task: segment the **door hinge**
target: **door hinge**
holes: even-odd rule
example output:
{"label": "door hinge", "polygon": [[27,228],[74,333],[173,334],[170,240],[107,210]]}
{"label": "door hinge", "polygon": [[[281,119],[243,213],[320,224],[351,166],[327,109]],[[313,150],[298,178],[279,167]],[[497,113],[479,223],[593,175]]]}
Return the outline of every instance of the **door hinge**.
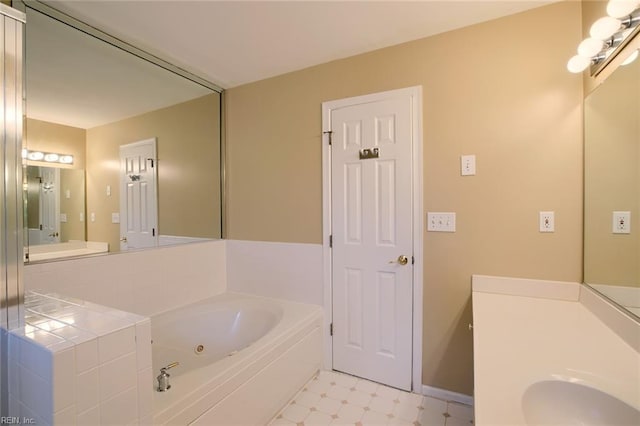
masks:
{"label": "door hinge", "polygon": [[155,236],[155,228],[152,228],[152,236],[156,237]]}
{"label": "door hinge", "polygon": [[412,265],[415,264],[415,259],[413,255],[411,258],[411,263]]}
{"label": "door hinge", "polygon": [[333,323],[330,323],[329,327],[330,335],[331,336],[333,336]]}
{"label": "door hinge", "polygon": [[151,162],[151,168],[154,168],[154,162],[155,162],[153,158],[147,158],[147,160]]}
{"label": "door hinge", "polygon": [[328,144],[331,145],[332,145],[332,131],[330,130],[328,131],[324,131],[323,134],[328,134]]}
{"label": "door hinge", "polygon": [[333,244],[333,239],[332,235],[329,235],[329,247],[332,248]]}

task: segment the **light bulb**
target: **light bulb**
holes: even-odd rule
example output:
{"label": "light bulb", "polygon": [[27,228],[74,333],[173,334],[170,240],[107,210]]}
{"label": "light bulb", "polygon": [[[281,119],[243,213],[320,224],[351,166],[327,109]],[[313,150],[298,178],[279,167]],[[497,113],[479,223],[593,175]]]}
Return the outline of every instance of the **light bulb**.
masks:
{"label": "light bulb", "polygon": [[639,55],[640,50],[636,50],[630,54],[621,64],[622,66],[627,65],[631,63],[636,60]]}
{"label": "light bulb", "polygon": [[593,38],[587,38],[580,43],[577,50],[579,55],[590,58],[598,54],[602,50],[604,46],[604,42],[601,40]]}
{"label": "light bulb", "polygon": [[591,59],[580,55],[576,55],[569,60],[567,64],[567,68],[570,72],[575,73],[580,73],[586,69],[591,63]]}
{"label": "light bulb", "polygon": [[54,153],[49,153],[44,156],[44,160],[48,162],[57,162],[59,158],[59,155]]}
{"label": "light bulb", "polygon": [[38,151],[28,152],[27,159],[30,160],[35,161],[39,161],[43,159],[44,157],[44,153]]}
{"label": "light bulb", "polygon": [[594,22],[590,29],[590,33],[591,37],[596,39],[605,40],[611,37],[620,29],[621,25],[621,21],[615,18],[607,16],[608,17],[603,17]]}
{"label": "light bulb", "polygon": [[72,164],[73,162],[73,156],[69,155],[64,155],[60,157],[59,162],[63,164]]}
{"label": "light bulb", "polygon": [[631,14],[640,4],[639,0],[609,0],[608,4],[606,9],[607,13],[610,17],[619,18],[625,17]]}

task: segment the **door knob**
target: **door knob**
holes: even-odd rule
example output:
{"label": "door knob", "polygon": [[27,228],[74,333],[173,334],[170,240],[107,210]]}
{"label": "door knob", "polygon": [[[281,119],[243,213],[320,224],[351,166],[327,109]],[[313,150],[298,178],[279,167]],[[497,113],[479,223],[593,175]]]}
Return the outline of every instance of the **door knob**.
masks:
{"label": "door knob", "polygon": [[397,259],[398,260],[393,260],[388,263],[397,263],[401,265],[406,265],[408,262],[408,257],[404,255],[400,255]]}
{"label": "door knob", "polygon": [[127,237],[124,237],[120,238],[120,241],[126,243],[127,241]]}

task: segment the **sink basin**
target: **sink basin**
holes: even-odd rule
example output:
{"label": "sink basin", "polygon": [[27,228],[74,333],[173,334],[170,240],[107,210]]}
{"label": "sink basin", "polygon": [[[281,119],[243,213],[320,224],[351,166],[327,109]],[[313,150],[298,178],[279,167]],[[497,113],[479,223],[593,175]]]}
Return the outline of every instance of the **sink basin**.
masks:
{"label": "sink basin", "polygon": [[522,406],[527,425],[601,425],[605,426],[623,425],[636,426],[640,425],[640,411],[615,397],[599,390],[578,383],[556,380],[548,380],[534,383],[526,389],[522,399]]}

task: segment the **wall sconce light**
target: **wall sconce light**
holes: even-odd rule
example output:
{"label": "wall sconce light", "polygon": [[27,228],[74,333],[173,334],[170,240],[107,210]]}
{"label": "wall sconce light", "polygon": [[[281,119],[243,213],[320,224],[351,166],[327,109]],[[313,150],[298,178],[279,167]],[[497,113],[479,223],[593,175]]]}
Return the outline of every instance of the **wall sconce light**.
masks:
{"label": "wall sconce light", "polygon": [[23,149],[22,154],[22,158],[32,161],[41,161],[51,163],[56,163],[69,165],[73,164],[74,159],[72,155],[56,153],[38,151],[34,151]]}
{"label": "wall sconce light", "polygon": [[578,45],[577,54],[568,61],[567,68],[571,73],[580,73],[591,66],[591,76],[599,71],[609,58],[612,58],[612,53],[633,33],[640,27],[640,0],[609,0],[607,7],[607,16],[597,19],[590,29],[590,37],[584,40]]}

